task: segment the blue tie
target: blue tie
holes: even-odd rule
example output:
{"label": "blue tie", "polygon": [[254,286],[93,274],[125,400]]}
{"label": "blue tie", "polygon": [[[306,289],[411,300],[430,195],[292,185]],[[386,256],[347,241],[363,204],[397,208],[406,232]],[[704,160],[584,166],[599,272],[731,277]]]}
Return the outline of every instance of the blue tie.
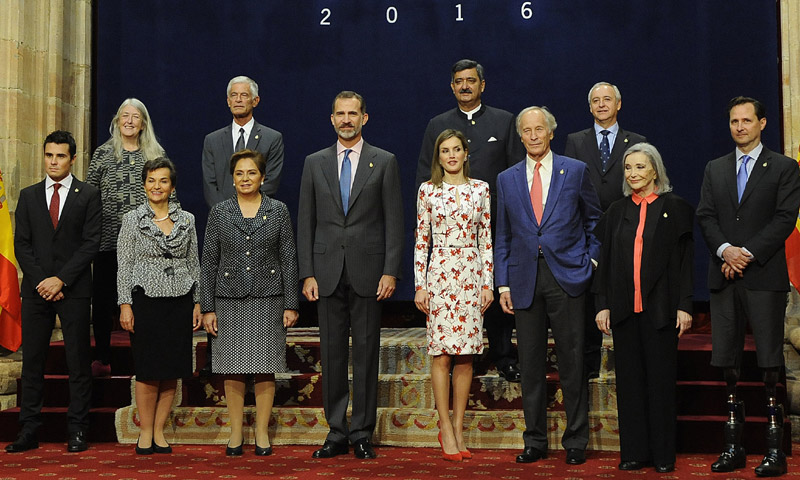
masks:
{"label": "blue tie", "polygon": [[344,153],[340,177],[340,189],[344,214],[346,215],[348,211],[350,192],[351,166],[349,155],[352,150],[347,148]]}
{"label": "blue tie", "polygon": [[747,155],[744,155],[741,160],[742,160],[739,170],[737,174],[737,183],[738,199],[741,203],[742,196],[745,189],[748,177],[747,172],[747,163],[752,158]]}
{"label": "blue tie", "polygon": [[607,165],[610,160],[610,146],[608,136],[611,132],[607,130],[603,130],[600,132],[603,136],[600,145],[600,153],[602,165],[602,171],[605,172],[607,168]]}

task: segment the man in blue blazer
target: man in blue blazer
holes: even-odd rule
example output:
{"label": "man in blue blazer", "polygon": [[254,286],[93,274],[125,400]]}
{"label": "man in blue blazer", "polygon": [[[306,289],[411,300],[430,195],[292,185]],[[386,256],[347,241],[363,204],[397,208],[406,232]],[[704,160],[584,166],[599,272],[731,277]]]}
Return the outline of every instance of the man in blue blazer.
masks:
{"label": "man in blue blazer", "polygon": [[[395,155],[364,142],[360,131],[368,119],[363,96],[351,91],[343,91],[334,98],[331,121],[339,139],[334,145],[310,155],[305,160],[301,181],[298,216],[298,244],[299,275],[303,282],[302,293],[310,302],[316,302],[319,319],[324,412],[330,429],[323,446],[312,454],[314,458],[328,458],[348,452],[348,442],[353,444],[355,456],[360,459],[375,458],[371,438],[376,424],[378,368],[382,301],[392,296],[401,273],[401,261],[403,241],[403,216],[399,171]],[[346,420],[349,400],[348,364],[349,337],[352,337],[353,402],[350,426]]]}
{"label": "man in blue blazer", "polygon": [[525,448],[515,461],[529,464],[547,456],[547,406],[545,370],[549,323],[555,342],[567,421],[562,440],[568,464],[583,464],[589,435],[587,386],[583,379],[583,355],[585,299],[600,246],[592,232],[600,216],[599,200],[590,180],[587,164],[574,159],[554,154],[549,147],[557,124],[553,115],[543,107],[528,107],[518,114],[516,125],[528,155],[526,159],[501,173],[497,178],[498,200],[497,235],[495,245],[495,282],[499,286],[501,307],[506,313],[515,314],[526,430],[523,435]]}
{"label": "man in blue blazer", "polygon": [[23,360],[21,386],[22,399],[19,418],[21,429],[17,439],[5,447],[6,452],[15,453],[38,448],[37,430],[42,424],[41,411],[44,393],[44,371],[53,327],[57,314],[61,322],[69,380],[70,400],[67,414],[68,452],[79,452],[88,449],[89,412],[92,387],[90,333],[90,302],[92,291],[91,263],[100,248],[101,212],[100,192],[95,187],[74,178],[70,171],[76,157],[76,144],[71,132],[55,131],[46,137],[43,148],[46,179],[21,191],[15,215],[16,225],[14,240],[15,253],[23,274],[21,289],[22,303],[22,342]]}

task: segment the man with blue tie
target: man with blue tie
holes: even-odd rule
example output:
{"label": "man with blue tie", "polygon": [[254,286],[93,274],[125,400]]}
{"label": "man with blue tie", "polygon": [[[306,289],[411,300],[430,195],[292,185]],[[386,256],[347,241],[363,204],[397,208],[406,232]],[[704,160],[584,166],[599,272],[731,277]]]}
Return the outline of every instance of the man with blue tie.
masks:
{"label": "man with blue tie", "polygon": [[[616,86],[607,82],[598,82],[591,87],[588,94],[588,102],[594,121],[592,128],[568,134],[565,148],[565,155],[582,161],[587,164],[591,181],[598,195],[602,211],[605,212],[614,201],[623,198],[623,155],[630,146],[648,141],[644,136],[621,128],[618,122],[618,115],[622,106],[620,89]],[[601,360],[602,333],[595,324],[594,295],[587,295],[584,353],[585,372],[588,378],[598,378]]]}
{"label": "man with blue tie", "polygon": [[497,179],[498,201],[497,231],[495,245],[495,282],[499,286],[501,307],[506,313],[515,314],[526,429],[523,435],[525,448],[515,461],[529,464],[547,456],[547,408],[545,370],[549,323],[555,342],[567,421],[562,438],[567,463],[577,465],[585,462],[585,449],[589,438],[587,385],[583,380],[583,352],[585,301],[600,245],[592,232],[600,216],[600,206],[585,163],[552,152],[549,145],[557,125],[554,116],[544,107],[527,107],[517,116],[516,127],[527,153],[526,159],[501,173]]}
{"label": "man with blue tie", "polygon": [[[302,293],[308,301],[316,302],[319,320],[324,412],[330,429],[323,446],[312,454],[313,458],[329,458],[349,452],[348,442],[353,445],[355,458],[366,459],[376,457],[371,441],[377,418],[377,385],[382,301],[392,296],[400,277],[403,240],[403,218],[399,170],[395,156],[364,141],[361,128],[368,120],[364,99],[356,92],[344,91],[335,96],[330,120],[338,137],[336,144],[308,156],[305,161],[301,181],[298,215],[298,260],[300,277],[303,281]],[[351,421],[347,423],[347,410],[350,396],[348,377],[348,344],[352,336],[353,399]]]}
{"label": "man with blue tie", "polygon": [[712,365],[721,368],[727,385],[728,405],[728,420],[724,427],[725,450],[711,467],[713,472],[729,472],[746,466],[746,453],[741,443],[745,418],[744,403],[736,397],[736,386],[741,366],[746,320],[751,325],[755,342],[757,363],[762,372],[765,385],[768,417],[766,436],[767,452],[755,473],[759,476],[777,476],[786,472],[786,460],[782,448],[784,414],[782,405],[776,402],[776,387],[784,360],[783,354],[784,320],[789,283],[784,243],[795,227],[800,206],[800,172],[796,161],[768,149],[761,144],[761,133],[766,125],[765,107],[762,103],[752,98],[739,96],[732,99],[728,105],[730,133],[736,145],[735,151],[708,163],[705,170],[697,216],[704,239],[711,253],[708,274],[712,331]]}

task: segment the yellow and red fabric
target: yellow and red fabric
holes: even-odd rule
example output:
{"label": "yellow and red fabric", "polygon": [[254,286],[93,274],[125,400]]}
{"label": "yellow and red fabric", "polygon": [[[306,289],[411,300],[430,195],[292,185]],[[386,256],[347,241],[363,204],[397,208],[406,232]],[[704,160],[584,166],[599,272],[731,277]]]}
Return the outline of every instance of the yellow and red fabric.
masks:
{"label": "yellow and red fabric", "polygon": [[[792,285],[798,290],[800,290],[800,212],[798,212],[798,216],[795,228],[785,242],[785,248],[787,263],[789,278]],[[800,164],[800,148],[798,152],[797,160]]]}
{"label": "yellow and red fabric", "polygon": [[0,172],[0,346],[15,352],[21,346],[21,304],[17,265],[14,253],[13,237],[7,197],[2,177],[2,172]]}

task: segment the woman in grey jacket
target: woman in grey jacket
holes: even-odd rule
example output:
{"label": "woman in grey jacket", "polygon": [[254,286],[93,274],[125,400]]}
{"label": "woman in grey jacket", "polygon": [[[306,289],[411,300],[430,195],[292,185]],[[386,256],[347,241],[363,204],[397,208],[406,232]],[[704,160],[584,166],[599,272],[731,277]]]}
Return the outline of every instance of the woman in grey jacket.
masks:
{"label": "woman in grey jacket", "polygon": [[178,379],[192,376],[192,329],[197,330],[201,323],[198,286],[200,276],[194,215],[182,210],[177,203],[168,201],[176,186],[176,171],[172,162],[164,157],[146,161],[141,176],[148,201],[124,215],[117,245],[118,272],[117,283],[121,327],[130,332],[136,375],[135,398],[140,420],[140,434],[136,448],[136,454],[171,453],[171,448],[164,437],[164,427],[169,415]]}

